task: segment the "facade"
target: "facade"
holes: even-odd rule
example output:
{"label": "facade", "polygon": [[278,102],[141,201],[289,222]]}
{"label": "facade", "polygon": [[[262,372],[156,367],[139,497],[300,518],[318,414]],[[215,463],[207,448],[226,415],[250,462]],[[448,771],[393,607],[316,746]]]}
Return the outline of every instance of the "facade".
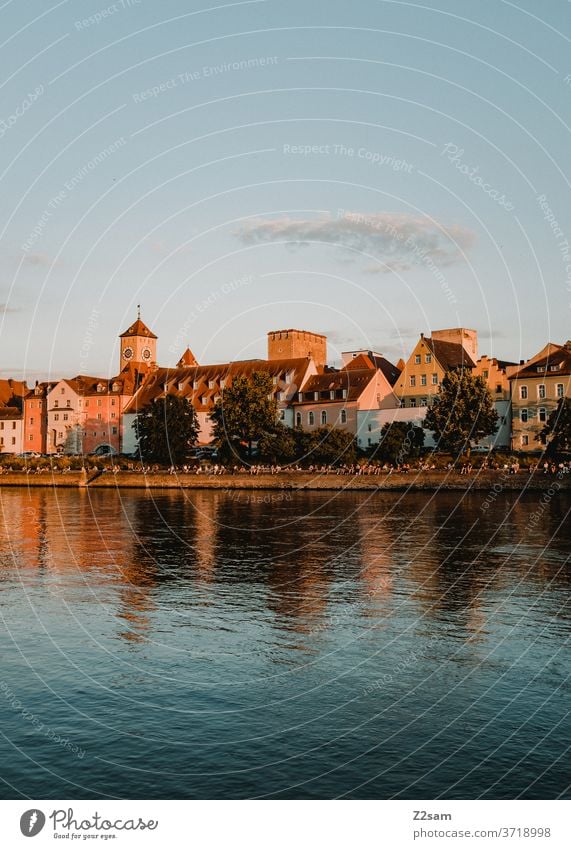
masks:
{"label": "facade", "polygon": [[[348,431],[357,437],[358,443],[361,447],[366,447],[369,439],[363,432],[364,419],[360,416],[363,412],[394,408],[398,402],[392,386],[382,370],[369,355],[361,353],[354,358],[347,359],[347,365],[339,371],[327,371],[310,377],[303,385],[293,405],[295,426],[311,432],[320,427],[337,427]],[[386,361],[388,370],[394,372],[395,367]]]}
{"label": "facade", "polygon": [[[434,331],[431,337],[425,337],[423,333],[395,383],[395,392],[398,397],[400,406],[407,408],[427,407],[438,393],[440,385],[447,371],[454,369],[475,369],[475,363],[463,344],[438,337],[444,335],[448,336],[463,333],[475,334],[475,331],[466,331],[460,328],[456,330]],[[473,350],[475,345],[477,350],[477,341],[471,335],[468,340],[470,343],[469,347]]]}
{"label": "facade", "polygon": [[43,454],[47,453],[47,396],[54,384],[45,382],[41,383],[37,382],[34,389],[28,392],[25,397],[23,403],[24,432],[23,437],[23,451]]}
{"label": "facade", "polygon": [[479,444],[482,448],[510,449],[511,445],[511,396],[509,376],[517,371],[518,367],[516,363],[500,360],[484,355],[477,360],[473,374],[482,378],[486,383],[494,401],[494,405],[498,416],[498,427],[495,434],[482,440]]}
{"label": "facade", "polygon": [[288,329],[284,330],[272,331],[268,333],[268,360],[301,359],[308,358],[312,360],[318,368],[325,368],[327,361],[327,340],[326,336],[303,330]]}
{"label": "facade", "polygon": [[22,411],[18,407],[6,406],[0,408],[0,454],[17,454],[22,453],[23,447],[23,430]]}
{"label": "facade", "polygon": [[120,336],[120,370],[134,363],[138,370],[144,372],[157,363],[157,337],[141,320],[139,311],[137,320],[125,331]]}
{"label": "facade", "polygon": [[510,377],[512,413],[512,435],[511,446],[513,450],[528,452],[541,452],[543,448],[538,436],[561,397],[571,398],[571,341],[567,341],[564,345],[549,344],[524,364],[520,365]]}
{"label": "facade", "polygon": [[150,403],[169,394],[185,398],[194,406],[200,428],[199,441],[203,445],[212,441],[212,429],[209,416],[224,390],[238,377],[248,377],[258,370],[271,374],[274,388],[273,393],[277,402],[279,419],[286,425],[293,426],[292,400],[309,376],[317,373],[317,366],[310,357],[287,359],[249,360],[214,365],[167,368],[158,368],[147,375],[138,391],[126,406],[122,419],[122,453],[133,454],[136,450],[136,441],[133,426],[137,413]]}

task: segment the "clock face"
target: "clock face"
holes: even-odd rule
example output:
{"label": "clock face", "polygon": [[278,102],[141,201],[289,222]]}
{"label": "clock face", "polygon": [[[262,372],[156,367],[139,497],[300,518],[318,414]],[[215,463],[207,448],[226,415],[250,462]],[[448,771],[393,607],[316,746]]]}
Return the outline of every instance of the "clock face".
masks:
{"label": "clock face", "polygon": [[133,356],[133,349],[130,347],[126,347],[123,352],[123,356],[126,360],[130,360]]}
{"label": "clock face", "polygon": [[144,360],[149,360],[151,357],[151,351],[149,348],[145,347],[142,351],[142,355]]}

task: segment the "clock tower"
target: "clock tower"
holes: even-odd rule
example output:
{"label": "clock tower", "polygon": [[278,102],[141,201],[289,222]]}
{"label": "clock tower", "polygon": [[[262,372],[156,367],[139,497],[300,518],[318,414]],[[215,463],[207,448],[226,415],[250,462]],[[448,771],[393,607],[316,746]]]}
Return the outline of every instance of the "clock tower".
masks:
{"label": "clock tower", "polygon": [[131,363],[136,364],[139,370],[142,366],[148,368],[156,363],[156,351],[157,337],[141,320],[139,306],[137,319],[127,330],[120,335],[120,370],[122,370]]}

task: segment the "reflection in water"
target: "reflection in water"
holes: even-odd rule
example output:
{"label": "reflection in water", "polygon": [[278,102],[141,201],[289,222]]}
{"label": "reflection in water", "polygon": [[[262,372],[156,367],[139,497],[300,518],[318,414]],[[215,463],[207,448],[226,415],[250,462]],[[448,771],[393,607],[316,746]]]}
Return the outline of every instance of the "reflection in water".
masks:
{"label": "reflection in water", "polygon": [[[537,504],[533,496],[498,495],[491,511],[483,506],[486,494],[256,493],[196,491],[52,491],[40,489],[1,491],[0,556],[0,613],[6,628],[0,644],[5,660],[3,678],[24,704],[75,740],[87,753],[83,762],[35,735],[0,698],[0,717],[8,737],[0,747],[0,776],[30,796],[248,797],[261,795],[386,797],[555,796],[564,789],[564,769],[557,757],[571,739],[564,706],[568,691],[564,650],[569,631],[568,496],[561,494],[533,521]],[[26,754],[39,762],[32,772]]]}

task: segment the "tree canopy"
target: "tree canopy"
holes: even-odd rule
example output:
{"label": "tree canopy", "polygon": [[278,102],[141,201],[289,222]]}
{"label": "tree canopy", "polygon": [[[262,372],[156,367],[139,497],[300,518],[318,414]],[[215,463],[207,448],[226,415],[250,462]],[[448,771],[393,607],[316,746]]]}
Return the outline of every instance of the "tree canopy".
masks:
{"label": "tree canopy", "polygon": [[552,412],[537,438],[543,444],[547,446],[547,453],[557,455],[571,452],[571,399],[563,397],[559,399],[556,409]]}
{"label": "tree canopy", "polygon": [[249,459],[252,455],[253,443],[258,441],[267,434],[275,431],[277,415],[277,403],[274,397],[272,377],[266,372],[256,370],[250,377],[242,376],[237,377],[228,388],[223,390],[221,399],[216,404],[210,416],[213,426],[213,436],[221,459],[241,458],[245,450]]}
{"label": "tree canopy", "polygon": [[424,445],[424,432],[422,427],[416,426],[411,422],[394,421],[384,424],[381,430],[379,444],[374,456],[398,464],[405,462],[408,458],[418,457]]}
{"label": "tree canopy", "polygon": [[320,427],[310,433],[305,461],[309,463],[331,465],[351,464],[357,459],[357,447],[355,438],[351,433],[341,428],[329,427]]}
{"label": "tree canopy", "polygon": [[485,437],[494,434],[497,428],[498,418],[490,391],[482,378],[471,374],[468,370],[454,370],[446,373],[435,401],[428,410],[424,422],[424,427],[432,431],[438,448],[450,451],[457,456],[470,449],[472,443],[476,444]]}
{"label": "tree canopy", "polygon": [[191,448],[197,443],[199,426],[194,408],[188,400],[174,395],[167,395],[155,400],[138,413],[132,425],[136,433],[138,445],[138,452],[143,461],[159,463],[163,465],[178,465],[186,462]]}

